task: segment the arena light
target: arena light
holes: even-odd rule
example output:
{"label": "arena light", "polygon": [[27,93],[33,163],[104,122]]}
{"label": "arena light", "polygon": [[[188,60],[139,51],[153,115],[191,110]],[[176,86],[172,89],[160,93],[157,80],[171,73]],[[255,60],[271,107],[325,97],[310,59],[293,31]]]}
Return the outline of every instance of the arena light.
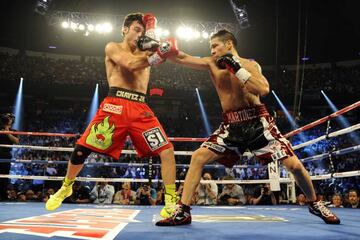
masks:
{"label": "arena light", "polygon": [[194,39],[194,30],[192,28],[188,27],[187,26],[184,30],[183,37],[186,41],[190,41],[190,40]]}
{"label": "arena light", "polygon": [[61,25],[62,27],[66,29],[69,28],[69,23],[67,21],[63,21]]}
{"label": "arena light", "polygon": [[[349,122],[344,116],[341,115],[336,118],[337,122],[341,125],[342,128],[345,128],[350,127],[350,123]],[[339,111],[338,110],[338,109],[335,105],[325,93],[322,89],[321,92],[325,99],[327,103],[333,112]],[[350,133],[351,139],[353,139],[356,144],[360,144],[360,139],[357,133],[353,132]]]}
{"label": "arena light", "polygon": [[170,34],[169,30],[161,28],[162,27],[159,27],[155,29],[155,33],[157,37],[158,36],[160,38],[169,36]]}
{"label": "arena light", "polygon": [[289,112],[286,108],[285,106],[274,91],[272,89],[272,93],[273,95],[277,101],[280,107],[284,113],[292,127],[294,129],[298,128],[298,126],[293,118]]}
{"label": "arena light", "polygon": [[204,125],[206,131],[206,135],[209,136],[211,135],[211,129],[209,121],[204,107],[202,101],[198,88],[194,89],[196,90],[197,97],[199,104],[201,114]]}
{"label": "arena light", "polygon": [[195,30],[190,27],[184,26],[180,26],[176,31],[177,36],[181,39],[188,41],[195,39],[199,39],[202,35],[199,31]]}
{"label": "arena light", "polygon": [[98,24],[95,26],[95,30],[99,33],[103,33],[104,29],[103,30],[103,25],[102,24]]}
{"label": "arena light", "polygon": [[200,38],[200,32],[196,31],[193,32],[193,37],[196,39]]}
{"label": "arena light", "polygon": [[202,34],[202,38],[207,39],[209,37],[209,33],[205,31],[203,31]]}
{"label": "arena light", "polygon": [[93,24],[88,24],[87,26],[87,30],[91,32],[95,30],[95,28]]}
{"label": "arena light", "polygon": [[250,25],[248,15],[246,8],[246,5],[241,5],[242,3],[242,1],[238,0],[231,0],[230,3],[240,27],[240,29],[245,29],[250,27]]}
{"label": "arena light", "polygon": [[93,96],[91,104],[88,112],[87,123],[91,123],[90,122],[95,115],[97,110],[99,106],[99,99],[98,88],[98,84],[96,84],[95,90]]}
{"label": "arena light", "polygon": [[78,29],[82,31],[85,30],[85,25],[83,24],[79,24],[78,28],[80,28]]}
{"label": "arena light", "polygon": [[182,39],[185,31],[184,28],[185,27],[178,27],[176,31],[176,35],[180,38]]}
{"label": "arena light", "polygon": [[38,0],[35,6],[35,12],[41,15],[46,15],[51,6],[52,0]]}
{"label": "arena light", "polygon": [[162,34],[164,37],[168,37],[170,35],[170,31],[166,29],[165,28],[162,32]]}
{"label": "arena light", "polygon": [[73,22],[70,23],[70,28],[74,31],[76,31],[77,27],[78,29],[78,24]]}
{"label": "arena light", "polygon": [[159,28],[159,27],[155,29],[155,35],[159,37],[161,37],[163,32],[162,28]]}
{"label": "arena light", "polygon": [[104,33],[108,33],[112,32],[113,28],[113,26],[109,23],[105,23],[102,25],[103,31]]}
{"label": "arena light", "polygon": [[184,26],[180,26],[177,30],[176,33],[179,38],[184,39],[188,41],[194,38],[194,32],[192,28]]}
{"label": "arena light", "polygon": [[66,29],[68,29],[68,28],[74,31],[75,32],[79,31],[83,32],[84,36],[89,36],[90,33],[94,31],[98,32],[96,33],[104,34],[109,33],[113,31],[113,27],[111,23],[99,23],[95,25],[93,24],[83,23],[85,22],[80,23],[72,21],[63,21],[61,24],[62,27]]}
{"label": "arena light", "polygon": [[23,78],[20,78],[20,82],[17,94],[15,103],[15,107],[13,111],[15,118],[14,129],[19,130],[23,129],[22,128],[22,112],[23,90]]}
{"label": "arena light", "polygon": [[[284,113],[285,115],[292,127],[292,129],[296,129],[299,128],[299,127],[294,119],[286,108],[282,101],[280,99],[272,89],[272,93],[279,105],[281,109]],[[302,142],[306,142],[307,141],[305,136],[303,132],[301,132],[297,135],[299,135],[300,139]],[[311,153],[309,154],[314,154],[314,152],[310,147],[308,148],[304,148],[305,151],[305,149],[307,150]]]}
{"label": "arena light", "polygon": [[[92,31],[95,31],[95,25],[100,24],[107,22],[112,24],[114,31],[116,26],[120,26],[125,15],[112,15],[92,13],[67,11],[55,10],[52,9],[51,14],[49,14],[47,20],[50,25],[56,25],[61,26],[61,23],[64,21],[79,23],[85,24],[86,29],[84,31],[88,30],[92,35]],[[236,24],[233,22],[229,22],[207,21],[206,22],[189,20],[185,23],[181,21],[181,26],[185,27],[186,26],[190,27],[195,30],[193,35],[195,36],[189,35],[187,39],[189,40],[198,38],[198,34],[196,31],[200,31],[200,37],[196,40],[202,43],[203,38],[207,38],[210,32],[214,31],[214,29],[218,29],[219,27],[228,29],[231,31],[236,31]],[[163,17],[159,19],[159,23],[161,23],[162,33],[161,32],[162,37],[167,37],[171,35],[176,35],[176,31],[169,30],[174,28],[174,19],[170,18]],[[85,33],[77,29],[80,35]],[[102,34],[105,33],[99,29]],[[203,34],[204,30],[206,33]],[[88,25],[92,24],[92,26]]]}

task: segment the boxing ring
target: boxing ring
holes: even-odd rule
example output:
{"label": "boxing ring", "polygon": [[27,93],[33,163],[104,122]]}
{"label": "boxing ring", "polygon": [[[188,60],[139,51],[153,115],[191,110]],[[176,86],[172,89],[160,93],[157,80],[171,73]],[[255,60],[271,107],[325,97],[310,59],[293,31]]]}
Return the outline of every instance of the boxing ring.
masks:
{"label": "boxing ring", "polygon": [[[241,239],[354,239],[360,239],[360,211],[356,209],[334,208],[330,209],[342,220],[340,225],[325,225],[322,220],[308,213],[307,207],[292,205],[260,206],[192,206],[193,223],[188,226],[166,227],[157,227],[153,224],[159,219],[159,213],[162,206],[110,205],[84,204],[64,204],[58,209],[52,212],[46,211],[43,202],[0,202],[0,239],[132,239],[182,239],[226,239],[230,240]],[[327,127],[326,134],[293,147],[296,150],[324,140],[358,131],[360,127],[360,122],[350,127],[332,132]],[[360,101],[332,114],[284,135],[290,137],[331,120],[360,106]],[[317,161],[328,157],[331,163],[332,157],[360,151],[360,144],[300,159],[302,162]],[[350,171],[336,173],[332,172],[324,175],[311,176],[313,181],[360,176],[360,169],[354,169]],[[29,149],[34,150],[72,152],[72,148],[62,147],[19,145],[5,145],[1,144],[0,147]],[[1,174],[0,178],[35,180],[61,181],[64,176],[37,176]],[[148,179],[83,177],[78,177],[77,181],[138,182],[148,182]],[[6,132],[1,132],[21,135],[59,137],[76,137],[76,134],[49,133],[35,132]],[[293,201],[295,192],[294,181],[290,176],[278,179],[280,183],[286,184],[289,201]],[[269,179],[261,180],[213,180],[218,184],[230,183],[241,184],[255,184],[270,183]],[[68,161],[22,160],[14,159],[10,162],[19,163],[29,163],[46,164],[51,163],[64,164]],[[172,141],[189,142],[202,142],[206,138],[168,138]],[[87,163],[94,166],[125,166],[130,164],[121,162],[105,163]],[[150,160],[149,164],[141,163],[131,163],[131,166],[159,166]],[[175,151],[176,156],[190,156],[192,151]],[[260,166],[242,165],[237,165],[238,168],[251,168]],[[123,150],[123,154],[135,154],[135,150]],[[219,169],[219,164],[205,166]],[[177,164],[177,167],[186,167],[186,164]],[[152,178],[152,182],[161,181]],[[9,161],[1,158],[1,162]]]}
{"label": "boxing ring", "polygon": [[44,209],[44,203],[0,203],[1,216],[0,221],[0,239],[22,240],[55,239],[110,239],[123,240],[146,239],[166,239],[181,240],[188,239],[192,240],[199,239],[225,239],[229,240],[246,239],[327,239],[331,240],[346,239],[360,239],[359,211],[355,209],[334,209],[334,213],[341,217],[342,225],[327,225],[320,219],[308,213],[307,207],[287,206],[267,206],[203,207],[197,206],[193,207],[193,223],[188,226],[166,227],[156,227],[153,223],[154,215],[158,214],[162,206],[124,206],[110,205],[106,206],[73,204],[65,204],[54,212],[49,212]]}

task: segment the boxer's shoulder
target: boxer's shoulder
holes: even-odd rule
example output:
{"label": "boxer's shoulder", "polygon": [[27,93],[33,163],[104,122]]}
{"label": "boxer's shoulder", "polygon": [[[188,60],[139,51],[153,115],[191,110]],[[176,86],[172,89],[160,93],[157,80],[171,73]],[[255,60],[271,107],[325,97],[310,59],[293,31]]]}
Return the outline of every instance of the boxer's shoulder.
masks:
{"label": "boxer's shoulder", "polygon": [[120,47],[120,43],[114,42],[109,42],[106,44],[106,48],[116,48]]}
{"label": "boxer's shoulder", "polygon": [[124,49],[121,44],[122,43],[114,42],[108,42],[105,47],[105,52],[123,51],[124,51]]}
{"label": "boxer's shoulder", "polygon": [[241,57],[238,58],[240,62],[242,65],[245,64],[253,64],[255,61],[254,60]]}
{"label": "boxer's shoulder", "polygon": [[262,72],[260,65],[255,61],[256,60],[243,58],[240,57],[239,59],[242,67],[247,68],[253,69],[254,68],[260,72]]}

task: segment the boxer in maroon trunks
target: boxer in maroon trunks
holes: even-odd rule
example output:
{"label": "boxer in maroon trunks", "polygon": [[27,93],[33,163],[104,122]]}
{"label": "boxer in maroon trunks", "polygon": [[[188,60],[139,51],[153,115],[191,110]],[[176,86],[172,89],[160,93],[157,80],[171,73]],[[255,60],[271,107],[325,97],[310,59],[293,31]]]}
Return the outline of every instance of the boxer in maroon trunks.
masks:
{"label": "boxer in maroon trunks", "polygon": [[[146,103],[145,95],[148,87],[151,66],[162,63],[170,56],[175,56],[178,52],[175,38],[168,39],[160,44],[155,39],[156,18],[151,14],[134,13],[126,16],[122,30],[124,39],[121,43],[111,42],[105,46],[105,61],[107,80],[110,88],[109,93],[102,103],[97,113],[82,136],[77,142],[69,162],[67,173],[62,186],[46,203],[46,210],[54,210],[59,207],[64,199],[72,194],[72,185],[76,177],[81,170],[88,155],[92,152],[96,152],[106,154],[114,158],[119,159],[126,137],[130,137],[140,157],[159,155],[161,160],[161,169],[162,177],[165,187],[165,206],[161,211],[160,215],[168,218],[174,209],[177,198],[175,186],[175,165],[174,150],[158,120]],[[140,47],[139,42],[145,45]]]}
{"label": "boxer in maroon trunks", "polygon": [[226,165],[231,167],[245,150],[250,150],[265,164],[278,159],[294,176],[297,183],[307,197],[310,212],[322,218],[328,224],[339,224],[340,220],[321,202],[316,202],[315,191],[310,176],[300,161],[292,151],[290,143],[280,134],[273,120],[267,112],[265,106],[260,102],[260,97],[269,94],[269,85],[262,73],[259,64],[253,61],[240,57],[236,51],[237,41],[233,34],[226,30],[220,30],[210,37],[211,57],[197,58],[181,52],[171,60],[195,69],[201,69],[209,71],[220,100],[223,112],[223,122],[217,131],[193,153],[190,166],[186,176],[181,200],[177,206],[177,209],[171,217],[157,222],[157,226],[170,226],[191,224],[190,203],[197,186],[200,182],[203,166],[208,163],[217,160]]}

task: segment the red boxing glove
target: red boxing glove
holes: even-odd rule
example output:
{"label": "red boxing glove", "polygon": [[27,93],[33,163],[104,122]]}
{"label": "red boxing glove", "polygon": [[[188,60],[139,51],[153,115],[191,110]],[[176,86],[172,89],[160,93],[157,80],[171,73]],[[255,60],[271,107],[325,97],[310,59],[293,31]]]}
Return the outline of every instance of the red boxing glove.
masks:
{"label": "red boxing glove", "polygon": [[177,46],[177,42],[176,38],[169,38],[164,41],[164,42],[160,44],[159,48],[157,50],[158,55],[163,58],[168,58],[166,57],[174,56],[178,55],[179,51],[178,47]]}
{"label": "red boxing glove", "polygon": [[155,16],[150,13],[148,13],[143,16],[142,20],[145,26],[145,35],[149,37],[158,41],[159,40],[156,35],[155,33],[155,29],[157,25],[157,20]]}
{"label": "red boxing glove", "polygon": [[179,51],[178,47],[177,46],[177,40],[174,38],[169,38],[162,42],[159,47],[153,55],[149,56],[148,61],[150,65],[155,65],[161,63],[167,58],[169,57],[178,55]]}

